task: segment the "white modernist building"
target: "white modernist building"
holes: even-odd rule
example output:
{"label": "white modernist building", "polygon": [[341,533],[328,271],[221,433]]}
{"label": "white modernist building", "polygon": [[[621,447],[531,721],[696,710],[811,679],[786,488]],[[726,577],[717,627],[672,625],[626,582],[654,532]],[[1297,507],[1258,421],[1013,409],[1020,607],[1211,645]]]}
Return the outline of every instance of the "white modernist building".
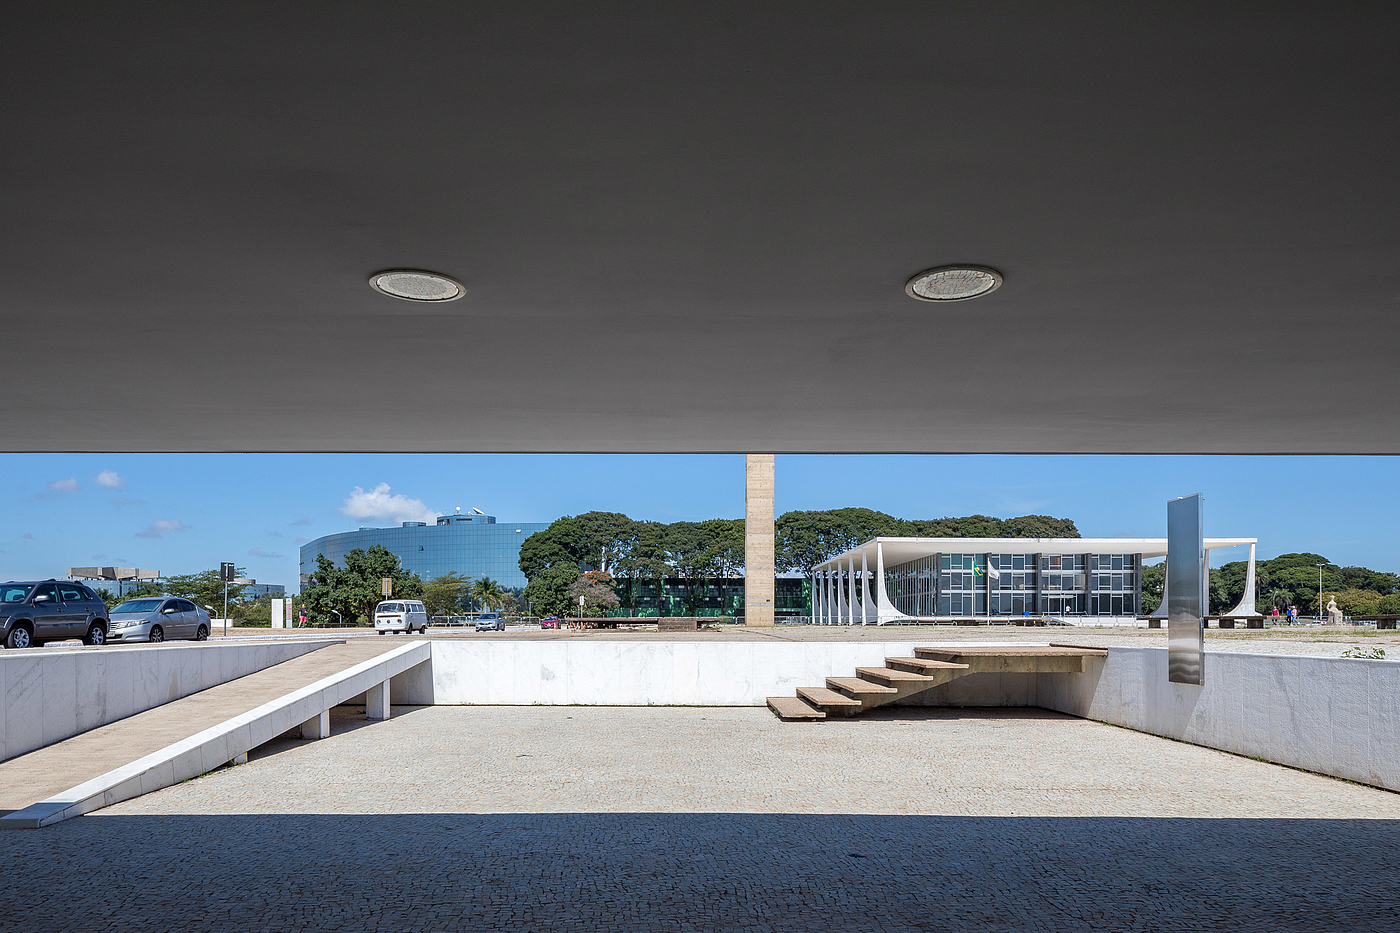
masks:
{"label": "white modernist building", "polygon": [[[1167,555],[1166,538],[887,538],[874,538],[815,567],[811,576],[813,624],[883,624],[889,622],[950,622],[1046,615],[1097,622],[1134,619],[1141,613],[1141,577],[1144,560]],[[1210,550],[1249,545],[1245,593],[1239,605],[1227,615],[1254,615],[1255,538],[1205,538],[1208,565]],[[1152,615],[1165,616],[1165,604]]]}

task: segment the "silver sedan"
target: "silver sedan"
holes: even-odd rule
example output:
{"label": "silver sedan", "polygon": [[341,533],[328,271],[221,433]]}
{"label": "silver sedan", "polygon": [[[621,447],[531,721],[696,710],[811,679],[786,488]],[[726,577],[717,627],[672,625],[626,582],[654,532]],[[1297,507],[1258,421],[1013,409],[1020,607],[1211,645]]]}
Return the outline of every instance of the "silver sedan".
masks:
{"label": "silver sedan", "polygon": [[122,602],[111,610],[107,643],[112,644],[128,642],[161,642],[174,639],[207,640],[211,627],[210,618],[206,611],[189,600],[175,597],[143,597]]}

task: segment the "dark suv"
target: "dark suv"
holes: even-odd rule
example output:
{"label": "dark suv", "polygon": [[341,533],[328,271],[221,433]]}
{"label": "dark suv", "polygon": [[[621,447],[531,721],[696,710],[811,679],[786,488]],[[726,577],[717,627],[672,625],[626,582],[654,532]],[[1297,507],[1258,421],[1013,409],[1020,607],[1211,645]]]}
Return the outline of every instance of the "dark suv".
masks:
{"label": "dark suv", "polygon": [[0,584],[0,634],[6,648],[21,648],[42,646],[48,641],[81,638],[86,645],[101,645],[105,643],[109,624],[107,607],[99,597],[81,583],[52,580],[35,582],[9,582]]}

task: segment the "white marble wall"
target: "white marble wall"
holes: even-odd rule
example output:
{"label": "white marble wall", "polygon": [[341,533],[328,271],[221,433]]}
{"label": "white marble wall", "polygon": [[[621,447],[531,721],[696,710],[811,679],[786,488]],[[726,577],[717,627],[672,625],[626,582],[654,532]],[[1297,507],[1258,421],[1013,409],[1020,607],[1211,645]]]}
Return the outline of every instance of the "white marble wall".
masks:
{"label": "white marble wall", "polygon": [[[562,705],[657,705],[762,706],[768,696],[793,695],[798,686],[823,686],[826,676],[853,676],[858,666],[882,667],[887,656],[912,656],[914,646],[930,644],[930,640],[904,643],[813,642],[805,643],[579,641],[575,642],[433,642],[432,702],[443,704]],[[1005,684],[999,675],[977,675],[948,705],[1004,705],[1025,703],[1025,683],[1019,683],[1011,695],[1001,697]],[[408,694],[395,683],[395,702],[410,702]]]}
{"label": "white marble wall", "polygon": [[270,642],[262,644],[230,644],[204,643],[0,652],[0,696],[4,702],[0,719],[0,760],[8,759],[80,733],[265,668],[333,642]]}
{"label": "white marble wall", "polygon": [[1168,737],[1400,791],[1400,662],[1207,652],[1203,686],[1172,684],[1167,681],[1167,649],[1113,648],[1107,659],[1091,659],[1084,675],[1038,674],[1036,703],[1040,706]]}

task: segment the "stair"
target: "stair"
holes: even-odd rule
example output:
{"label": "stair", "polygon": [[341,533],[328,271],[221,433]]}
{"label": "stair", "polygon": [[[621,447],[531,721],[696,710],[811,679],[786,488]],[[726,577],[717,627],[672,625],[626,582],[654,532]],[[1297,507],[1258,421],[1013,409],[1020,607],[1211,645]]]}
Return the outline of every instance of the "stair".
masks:
{"label": "stair", "polygon": [[[827,687],[854,699],[864,701],[868,698],[877,698],[887,696],[893,697],[898,694],[899,690],[859,678],[841,678],[831,677],[826,679]],[[865,705],[877,705],[872,703]]]}
{"label": "stair", "polygon": [[804,721],[821,720],[826,718],[826,714],[797,697],[768,697],[767,702],[768,707],[781,719],[785,721]]}
{"label": "stair", "polygon": [[952,648],[914,648],[914,657],[887,657],[885,667],[856,668],[857,677],[827,677],[825,687],[798,687],[796,697],[767,697],[767,706],[783,721],[812,721],[849,716],[910,697],[963,676],[980,673],[1083,673],[1086,657],[1107,657],[1107,650],[1064,645]]}
{"label": "stair", "polygon": [[825,687],[802,687],[797,690],[797,696],[810,705],[820,710],[828,716],[837,715],[853,715],[863,709],[864,705],[861,701]]}

